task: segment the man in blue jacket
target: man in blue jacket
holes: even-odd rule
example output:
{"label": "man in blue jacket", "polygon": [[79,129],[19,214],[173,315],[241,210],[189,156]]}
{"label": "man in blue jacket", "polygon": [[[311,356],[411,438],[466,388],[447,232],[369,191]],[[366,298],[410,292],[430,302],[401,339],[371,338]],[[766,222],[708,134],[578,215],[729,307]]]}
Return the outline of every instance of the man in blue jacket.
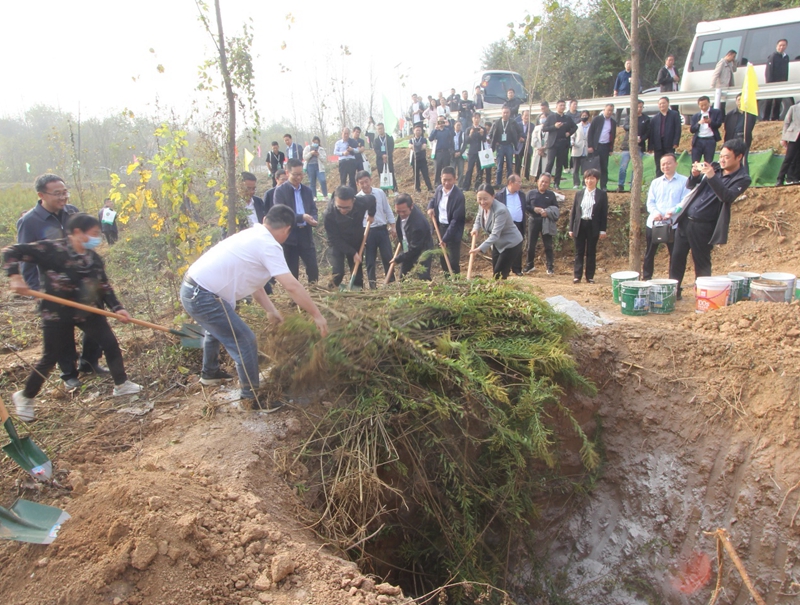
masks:
{"label": "man in blue jacket", "polygon": [[[626,60],[624,65],[625,69],[617,74],[613,91],[613,97],[624,96],[629,96],[631,93],[631,86],[630,82],[631,74],[631,60]],[[629,112],[622,103],[617,103],[618,107],[616,115],[617,124],[620,124],[623,111],[625,109],[629,116]]]}
{"label": "man in blue jacket", "polygon": [[303,174],[303,161],[293,158],[287,161],[288,181],[275,189],[274,198],[274,205],[282,204],[294,209],[296,216],[296,222],[283,245],[283,249],[286,262],[293,276],[297,279],[299,275],[299,261],[303,260],[309,284],[317,282],[319,273],[315,246],[312,228],[318,225],[318,212],[314,198],[314,194],[310,188],[302,184]]}

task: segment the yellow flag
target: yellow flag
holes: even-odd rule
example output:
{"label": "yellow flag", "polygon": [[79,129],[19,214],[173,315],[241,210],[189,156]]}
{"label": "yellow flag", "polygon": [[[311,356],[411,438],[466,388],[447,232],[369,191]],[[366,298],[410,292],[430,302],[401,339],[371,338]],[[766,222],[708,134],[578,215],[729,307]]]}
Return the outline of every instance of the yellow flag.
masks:
{"label": "yellow flag", "polygon": [[244,150],[244,168],[245,170],[249,170],[250,165],[254,158],[254,156],[246,147]]}
{"label": "yellow flag", "polygon": [[742,111],[754,115],[758,115],[758,109],[756,95],[758,88],[757,76],[753,65],[749,62],[747,69],[742,90],[741,107]]}

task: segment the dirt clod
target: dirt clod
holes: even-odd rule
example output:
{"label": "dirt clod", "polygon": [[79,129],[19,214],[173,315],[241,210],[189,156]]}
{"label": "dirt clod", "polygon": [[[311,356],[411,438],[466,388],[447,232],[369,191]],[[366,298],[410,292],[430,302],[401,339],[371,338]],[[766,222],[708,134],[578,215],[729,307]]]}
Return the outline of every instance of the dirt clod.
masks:
{"label": "dirt clod", "polygon": [[276,584],[294,572],[296,568],[296,563],[292,556],[286,553],[282,553],[273,557],[271,565],[271,579],[274,584]]}

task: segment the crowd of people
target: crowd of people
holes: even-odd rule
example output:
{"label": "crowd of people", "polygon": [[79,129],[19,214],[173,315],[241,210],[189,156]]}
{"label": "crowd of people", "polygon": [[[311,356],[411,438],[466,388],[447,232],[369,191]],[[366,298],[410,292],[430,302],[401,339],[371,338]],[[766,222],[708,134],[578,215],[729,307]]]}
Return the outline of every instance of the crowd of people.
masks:
{"label": "crowd of people", "polygon": [[[490,254],[493,276],[498,279],[534,272],[538,242],[541,235],[547,275],[554,275],[554,245],[563,198],[558,192],[564,175],[571,173],[575,193],[566,230],[574,241],[573,282],[594,283],[598,243],[608,235],[608,159],[614,150],[618,122],[627,131],[632,120],[609,103],[594,118],[573,100],[539,104],[540,113],[534,123],[511,89],[495,123],[484,123],[482,89],[477,87],[471,99],[467,91],[424,101],[414,94],[406,117],[413,131],[407,151],[417,193],[423,181],[432,196],[422,210],[407,193],[399,193],[394,161],[395,138],[370,117],[363,140],[360,127],[344,128],[329,157],[318,136],[303,147],[286,134],[283,151],[275,140],[266,158],[273,186],[257,197],[257,177],[243,171],[239,189],[246,217],[239,231],[216,244],[188,268],[179,294],[185,311],[205,330],[201,384],[213,386],[234,378],[219,366],[220,344],[235,361],[242,399],[261,409],[275,409],[259,398],[258,354],[255,335],[236,312],[237,301],[251,296],[276,323],[283,319],[269,297],[276,282],[313,318],[322,336],[328,333],[326,320],[299,281],[301,261],[309,284],[317,283],[320,275],[314,228],[325,230],[333,286],[341,285],[349,273],[351,286],[363,287],[365,269],[369,288],[377,288],[379,259],[388,283],[399,268],[399,277],[429,280],[436,248],[444,275],[459,275],[467,215],[464,191],[475,187],[478,209],[471,228],[470,256]],[[743,111],[740,95],[728,113],[718,97],[699,96],[698,111],[690,119],[692,168],[688,178],[676,172],[682,120],[665,93],[653,118],[644,115],[641,100],[636,114],[639,156],[652,151],[657,171],[647,193],[646,249],[641,277],[651,280],[660,243],[667,245],[670,278],[677,280],[679,300],[689,252],[693,258],[696,277],[711,276],[711,248],[727,241],[732,202],[751,184],[746,162],[756,119]],[[109,245],[117,241],[116,210],[108,198],[95,218],[68,204],[69,192],[62,177],[46,173],[35,181],[38,202],[17,224],[18,243],[2,251],[12,290],[22,295],[37,290],[116,313],[122,322],[130,319],[110,284],[101,258],[95,250],[104,234]],[[28,422],[34,418],[34,401],[51,369],[58,363],[65,387],[80,388],[79,373],[112,375],[115,396],[137,393],[142,388],[128,379],[116,338],[105,317],[44,300],[40,306],[44,351],[22,389],[12,396],[19,418]],[[800,102],[786,112],[782,140],[787,150],[777,184],[800,182]],[[657,76],[662,93],[677,90],[680,77],[670,56]],[[317,186],[323,199],[328,199],[326,168],[335,158],[341,181],[319,217]],[[735,53],[728,53],[714,72],[714,88],[728,86],[735,67]],[[622,137],[617,191],[623,192],[632,151],[627,136]],[[782,77],[786,41],[781,40],[768,68],[774,81]],[[614,96],[630,95],[630,66],[628,61],[614,84]],[[367,149],[374,151],[380,188],[375,188]],[[76,327],[84,333],[82,353],[78,357],[73,334]],[[781,103],[766,107],[764,119],[776,119]],[[523,177],[534,185],[529,192],[522,191]],[[104,353],[109,368],[99,365]],[[719,163],[713,162],[720,141]],[[433,162],[432,184],[428,154]]]}

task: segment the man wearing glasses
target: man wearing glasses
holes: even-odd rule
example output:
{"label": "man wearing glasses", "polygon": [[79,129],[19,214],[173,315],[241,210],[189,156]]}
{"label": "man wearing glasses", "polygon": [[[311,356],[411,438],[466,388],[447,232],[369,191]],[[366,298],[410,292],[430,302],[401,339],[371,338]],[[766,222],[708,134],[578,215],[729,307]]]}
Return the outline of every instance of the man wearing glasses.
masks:
{"label": "man wearing glasses", "polygon": [[356,197],[354,190],[346,186],[340,186],[335,191],[334,198],[329,204],[324,217],[324,226],[329,244],[328,253],[333,275],[333,285],[338,287],[344,279],[346,260],[351,272],[358,262],[359,266],[353,285],[363,289],[363,275],[360,251],[366,224],[373,222],[376,211],[376,198],[370,194]]}
{"label": "man wearing glasses", "polygon": [[[46,240],[65,239],[67,235],[65,226],[70,216],[80,210],[68,202],[70,195],[64,180],[55,174],[43,174],[35,180],[35,189],[39,199],[36,206],[21,217],[17,223],[17,243],[26,244]],[[69,389],[79,388],[82,384],[78,378],[78,371],[103,375],[108,374],[108,370],[98,364],[103,351],[98,344],[84,335],[83,340],[83,351],[76,369],[76,352],[59,360],[58,364],[61,370],[61,379]],[[41,281],[38,267],[31,263],[23,263],[22,275],[29,288],[33,290],[39,290]]]}

